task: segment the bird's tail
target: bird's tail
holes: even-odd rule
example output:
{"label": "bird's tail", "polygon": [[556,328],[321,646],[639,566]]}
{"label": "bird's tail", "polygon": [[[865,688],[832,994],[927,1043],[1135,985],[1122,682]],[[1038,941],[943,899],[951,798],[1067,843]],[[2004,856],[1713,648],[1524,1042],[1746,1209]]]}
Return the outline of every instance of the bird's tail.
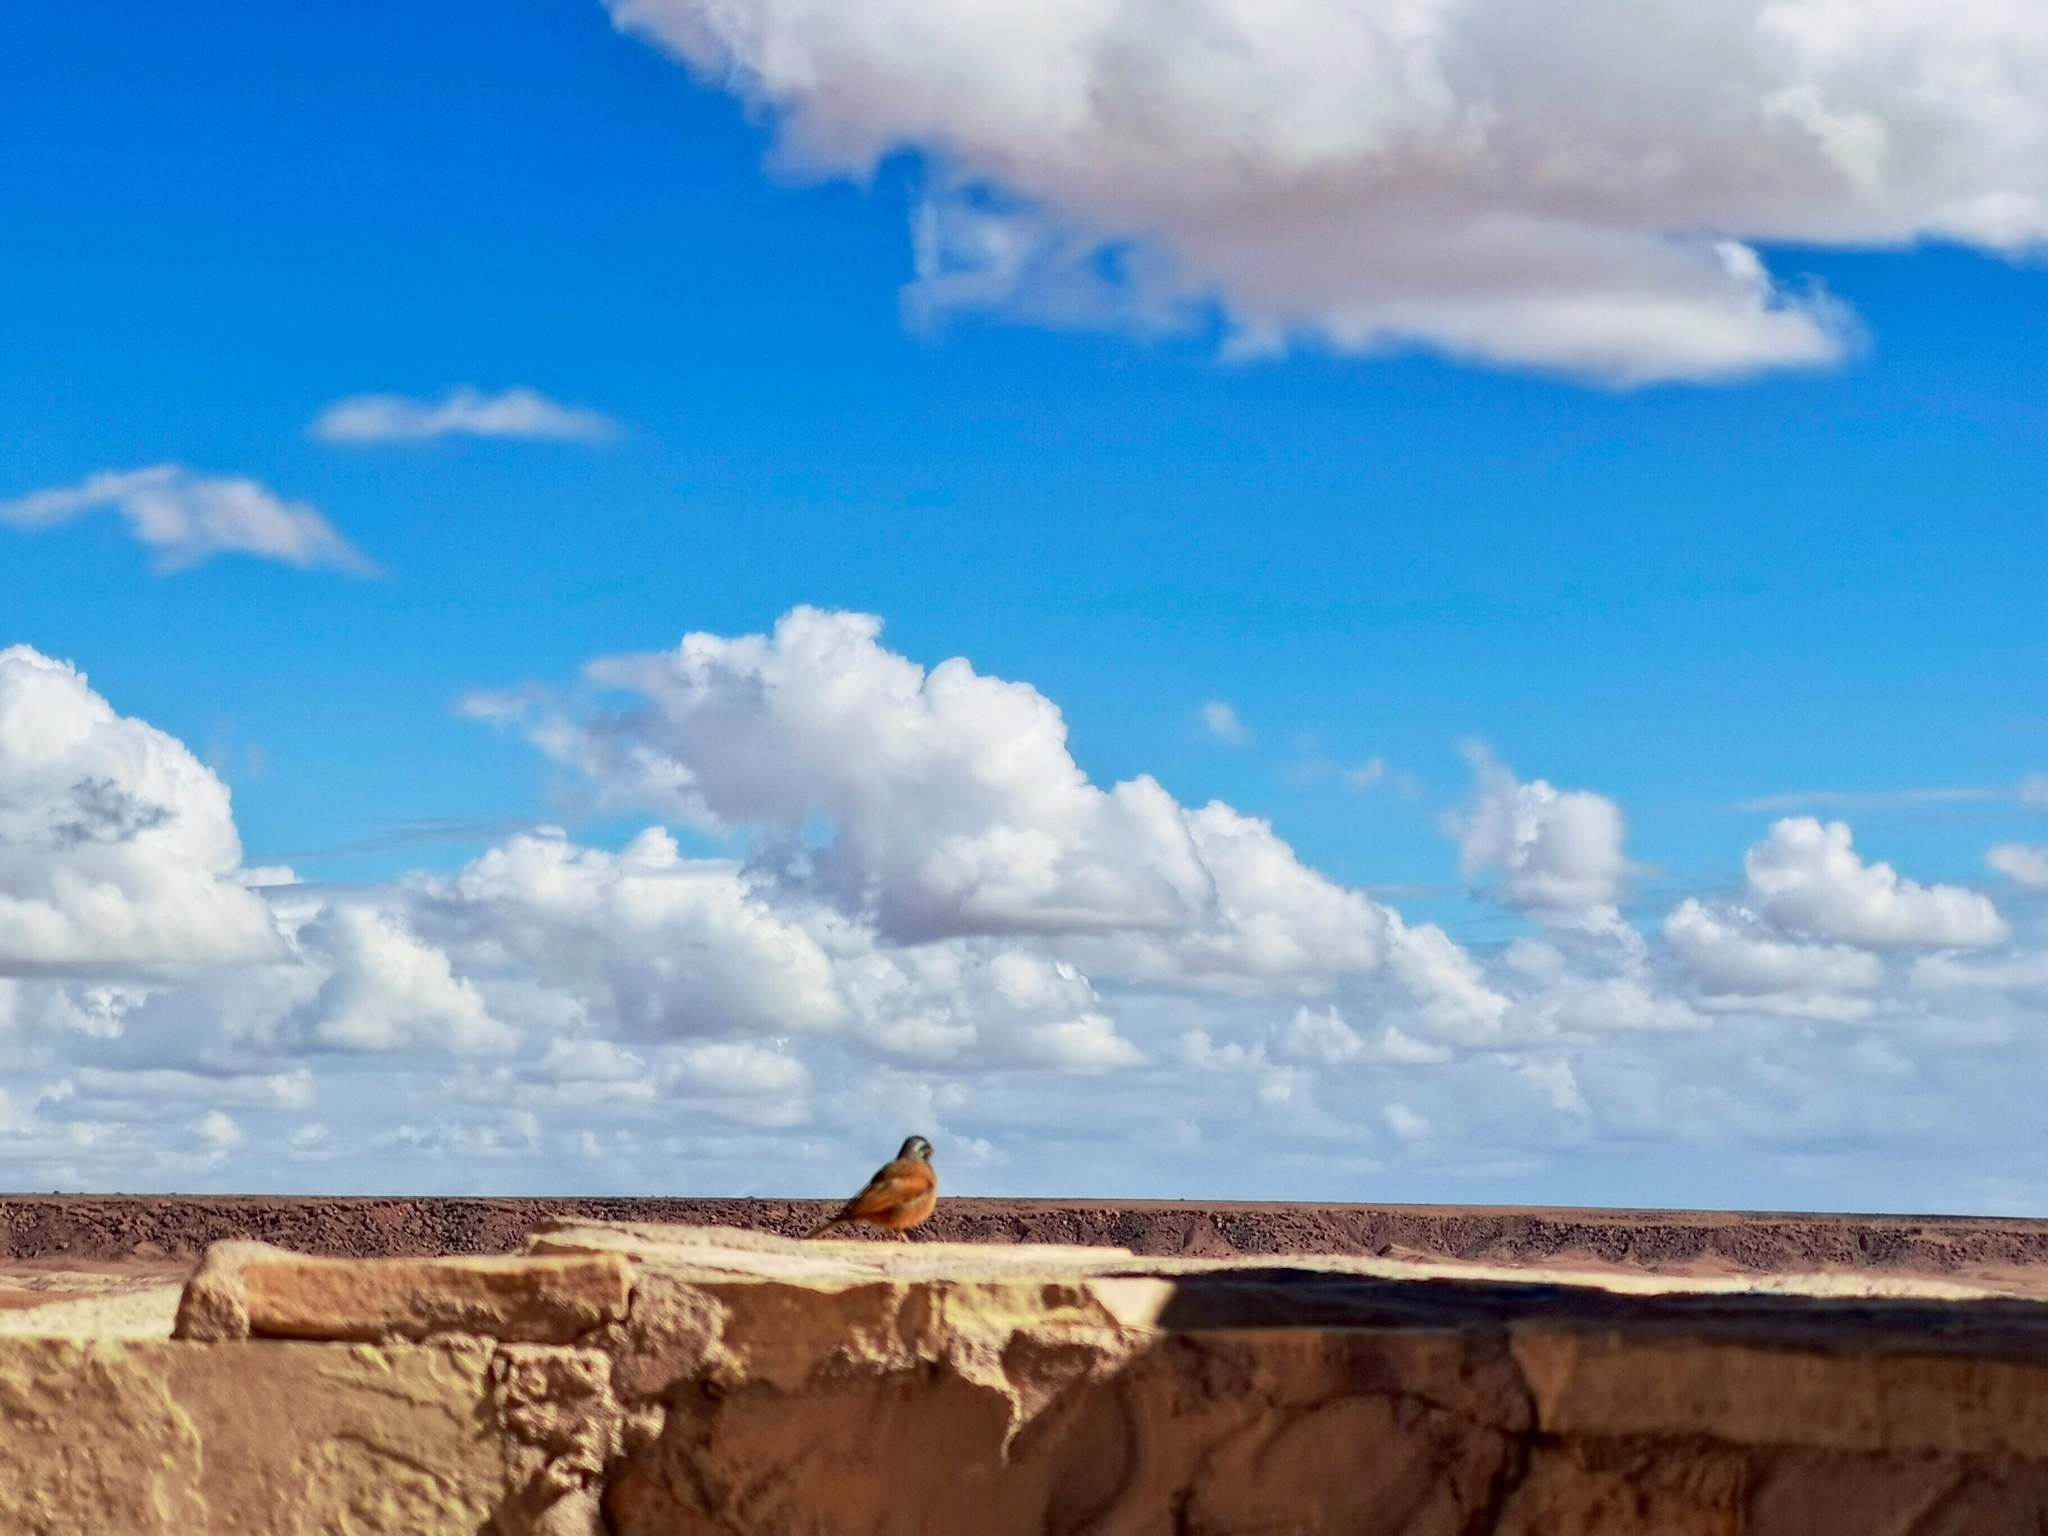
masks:
{"label": "bird's tail", "polygon": [[818,1238],[844,1224],[847,1219],[841,1215],[835,1215],[813,1230],[804,1234],[803,1240],[810,1240]]}

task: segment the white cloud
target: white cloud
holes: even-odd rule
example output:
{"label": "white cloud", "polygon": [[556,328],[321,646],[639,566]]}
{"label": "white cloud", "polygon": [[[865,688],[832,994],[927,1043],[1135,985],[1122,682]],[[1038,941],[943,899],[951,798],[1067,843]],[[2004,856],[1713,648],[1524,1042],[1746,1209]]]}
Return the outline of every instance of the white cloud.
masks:
{"label": "white cloud", "polygon": [[[30,1186],[241,1187],[315,1161],[327,1187],[833,1191],[913,1129],[935,1137],[952,1190],[1061,1187],[1093,1193],[1344,1197],[1395,1154],[1422,1198],[1555,1198],[1559,1175],[1622,1199],[1656,1188],[1724,1204],[1824,1165],[1844,1169],[1842,1190],[1917,1201],[1961,1167],[2023,1164],[2048,955],[2028,942],[1973,956],[1947,946],[1991,935],[1982,898],[1864,864],[1831,828],[1810,848],[1780,825],[1758,847],[1754,886],[1737,900],[1683,900],[1648,938],[1607,901],[1627,871],[1613,803],[1498,776],[1475,801],[1510,830],[1490,845],[1541,930],[1471,950],[1309,867],[1270,824],[1219,803],[1183,807],[1150,780],[1097,788],[1067,753],[1060,712],[1033,690],[950,663],[927,671],[881,648],[870,620],[799,612],[770,636],[690,636],[676,654],[600,665],[626,692],[542,700],[519,718],[611,803],[656,802],[732,839],[732,857],[692,857],[660,826],[612,850],[548,831],[513,836],[455,871],[342,889],[244,868],[225,789],[175,740],[114,714],[72,669],[18,649],[0,659],[0,884],[16,900],[92,890],[63,911],[88,941],[0,966],[0,1157]],[[1521,923],[1488,903],[1479,932]],[[885,914],[941,914],[921,930]],[[242,921],[251,948],[218,948]]]}
{"label": "white cloud", "polygon": [[1333,1006],[1318,1011],[1303,1007],[1297,1008],[1292,1021],[1280,1038],[1279,1046],[1283,1059],[1319,1061],[1327,1066],[1362,1060],[1368,1051],[1365,1042]]}
{"label": "white cloud", "polygon": [[1223,700],[1212,700],[1202,704],[1201,715],[1205,726],[1215,739],[1229,745],[1246,745],[1251,739],[1250,733],[1231,704]]}
{"label": "white cloud", "polygon": [[688,635],[673,652],[604,659],[588,668],[592,683],[633,699],[621,708],[479,697],[469,707],[482,717],[522,719],[536,744],[588,775],[605,805],[649,807],[712,829],[749,828],[761,839],[754,864],[787,901],[807,894],[896,947],[967,937],[1055,942],[1093,973],[1222,987],[1314,986],[1387,968],[1427,1011],[1483,1018],[1501,1008],[1438,930],[1403,926],[1397,915],[1306,867],[1268,825],[1219,802],[1189,810],[1146,775],[1102,790],[1072,759],[1060,710],[1030,686],[978,674],[961,658],[926,669],[880,645],[877,618],[796,608],[767,636]]}
{"label": "white cloud", "polygon": [[1952,954],[1936,954],[1917,957],[1911,966],[1914,985],[1927,990],[1957,989],[2006,991],[2033,995],[2048,987],[2048,952],[2035,951],[1992,960],[1959,957]]}
{"label": "white cloud", "polygon": [[101,472],[72,487],[46,489],[0,505],[0,523],[31,530],[58,525],[98,510],[112,508],[127,522],[132,537],[155,552],[159,570],[183,570],[225,553],[245,554],[306,569],[325,566],[360,575],[374,574],[375,567],[309,504],[285,501],[252,479],[201,476],[180,466],[167,464],[138,470]]}
{"label": "white cloud", "polygon": [[1394,1102],[1387,1105],[1383,1112],[1383,1118],[1396,1136],[1405,1141],[1417,1141],[1427,1138],[1432,1130],[1427,1118],[1402,1103]]}
{"label": "white cloud", "polygon": [[746,1042],[720,1042],[694,1047],[677,1054],[666,1076],[710,1093],[782,1094],[801,1093],[808,1087],[809,1076],[802,1063],[785,1052]]}
{"label": "white cloud", "polygon": [[1797,940],[1774,931],[1755,914],[1741,907],[1711,906],[1688,897],[1666,918],[1663,935],[1709,999],[1729,1000],[1775,1012],[1816,1017],[1859,1017],[1872,1007],[1863,995],[1879,987],[1885,976],[1880,957],[1848,945]]}
{"label": "white cloud", "polygon": [[122,1034],[129,1014],[146,1003],[152,990],[146,987],[115,984],[49,987],[42,995],[39,1022],[46,1027],[98,1039],[115,1039]]}
{"label": "white cloud", "polygon": [[448,955],[418,938],[392,913],[354,905],[328,907],[308,928],[305,938],[332,959],[333,970],[308,1011],[311,1037],[326,1048],[351,1051],[386,1051],[437,1048],[460,1054],[502,1054],[518,1044],[516,1032],[492,1015],[473,981],[454,974]]}
{"label": "white cloud", "polygon": [[704,1102],[712,1113],[744,1123],[765,1126],[789,1126],[807,1119],[810,1074],[801,1060],[783,1050],[750,1041],[705,1043],[672,1053],[663,1072],[663,1085],[679,1097]]}
{"label": "white cloud", "polygon": [[1849,791],[1827,790],[1802,791],[1754,797],[1738,802],[1735,809],[1769,813],[1825,807],[1849,812],[1880,811],[2017,798],[2026,802],[2027,787],[2024,783],[2016,789],[2008,786],[1939,786],[1887,791]]}
{"label": "white cloud", "polygon": [[613,804],[642,804],[707,826],[754,825],[793,839],[816,817],[833,825],[833,839],[811,856],[813,883],[850,909],[872,911],[882,931],[894,938],[1178,925],[1205,908],[1212,890],[1178,806],[1148,777],[1104,791],[1092,786],[1067,752],[1060,711],[1030,686],[980,676],[962,659],[926,670],[876,644],[878,619],[797,608],[768,636],[689,635],[673,653],[608,659],[589,669],[599,685],[640,695],[640,706],[580,722],[544,718],[535,734],[542,745],[585,768]]}
{"label": "white cloud", "polygon": [[1132,923],[1110,943],[1087,950],[1098,967],[1121,974],[1207,982],[1222,986],[1318,980],[1373,971],[1388,957],[1399,919],[1357,891],[1346,889],[1304,865],[1265,821],[1243,815],[1222,802],[1212,802],[1198,811],[1174,810],[1201,877],[1207,899],[1175,923]]}
{"label": "white cloud", "polygon": [[1986,854],[1986,862],[1993,868],[2019,884],[2032,888],[2048,888],[2048,849],[2019,843],[2005,843],[1993,846]]}
{"label": "white cloud", "polygon": [[[1369,1042],[1348,1023],[1334,1005],[1321,1009],[1297,1008],[1292,1020],[1276,1037],[1273,1053],[1279,1060],[1332,1067],[1358,1063],[1433,1065],[1450,1059],[1450,1050],[1415,1039],[1391,1024],[1384,1027],[1376,1040]],[[1203,1036],[1202,1049],[1206,1053],[1207,1043]]]}
{"label": "white cloud", "polygon": [[526,387],[511,388],[491,395],[463,385],[452,390],[437,403],[388,394],[366,394],[346,398],[324,408],[309,430],[323,441],[356,444],[423,440],[449,436],[588,442],[603,442],[619,435],[618,424],[600,413],[561,405]]}
{"label": "white cloud", "polygon": [[1610,379],[1715,378],[1839,357],[1851,326],[1823,295],[1774,283],[1749,242],[1861,248],[1936,238],[2011,253],[2048,236],[2048,25],[2026,0],[1947,6],[1928,0],[1718,0],[1680,7],[1627,0],[1422,0],[1411,3],[1095,0],[1012,8],[939,0],[836,6],[813,0],[608,0],[614,20],[778,117],[785,158],[822,173],[858,176],[906,145],[929,157],[932,188],[917,218],[918,305],[993,305],[1031,316],[1169,323],[1213,298],[1248,347],[1305,334],[1349,350],[1418,341],[1454,354]]}
{"label": "white cloud", "polygon": [[1658,985],[1654,978],[1640,974],[1585,975],[1564,969],[1545,986],[1517,1002],[1515,1021],[1530,1037],[1606,1035],[1619,1032],[1688,1030],[1705,1027],[1707,1021],[1684,1001]]}
{"label": "white cloud", "polygon": [[1264,1060],[1263,1047],[1247,1048],[1237,1042],[1226,1042],[1219,1047],[1206,1030],[1195,1029],[1183,1033],[1175,1043],[1175,1052],[1181,1063],[1191,1069],[1202,1072],[1236,1071],[1248,1065],[1262,1064]]}
{"label": "white cloud", "polygon": [[573,997],[605,1026],[632,1038],[667,1039],[735,1030],[812,1031],[833,1027],[845,1016],[828,954],[801,924],[770,906],[730,861],[684,860],[667,832],[649,828],[617,854],[575,846],[559,833],[518,836],[479,858],[451,879],[413,881],[404,892],[415,922],[479,975],[520,974]]}
{"label": "white cloud", "polygon": [[19,975],[247,962],[280,956],[282,944],[265,902],[240,883],[241,848],[226,787],[182,743],[138,720],[119,717],[75,669],[20,645],[0,651],[0,972]]}
{"label": "white cloud", "polygon": [[588,1038],[551,1040],[537,1069],[539,1075],[561,1081],[635,1082],[646,1081],[651,1071],[641,1056],[608,1040]]}
{"label": "white cloud", "polygon": [[1389,1063],[1412,1066],[1440,1064],[1451,1059],[1451,1052],[1444,1048],[1411,1038],[1394,1025],[1388,1025],[1382,1032],[1374,1049],[1379,1058]]}
{"label": "white cloud", "polygon": [[407,1167],[416,1166],[418,1160],[495,1163],[539,1153],[544,1147],[542,1124],[531,1111],[517,1110],[505,1114],[498,1122],[441,1120],[422,1127],[407,1123],[373,1139],[376,1148],[397,1154]]}
{"label": "white cloud", "polygon": [[309,1107],[315,1098],[313,1074],[303,1067],[262,1075],[236,1074],[212,1077],[177,1069],[108,1070],[84,1066],[68,1075],[80,1098],[89,1100],[192,1101],[261,1108],[300,1109]]}
{"label": "white cloud", "polygon": [[234,1120],[222,1111],[212,1111],[202,1118],[198,1127],[200,1139],[210,1149],[224,1155],[244,1145],[246,1137]]}
{"label": "white cloud", "polygon": [[1518,908],[1563,916],[1613,904],[1622,892],[1630,868],[1623,852],[1626,821],[1616,802],[1589,791],[1560,791],[1544,780],[1522,783],[1481,746],[1468,749],[1477,781],[1473,802],[1451,820],[1467,878],[1489,868],[1500,875],[1502,894]]}
{"label": "white cloud", "polygon": [[1373,788],[1388,775],[1388,764],[1382,756],[1374,755],[1362,763],[1342,771],[1341,777],[1347,787],[1361,791]]}
{"label": "white cloud", "polygon": [[1581,1115],[1589,1113],[1589,1107],[1582,1094],[1570,1063],[1562,1058],[1545,1061],[1529,1061],[1517,1066],[1518,1073],[1543,1091],[1554,1109],[1562,1113]]}
{"label": "white cloud", "polygon": [[286,1142],[287,1156],[294,1160],[320,1160],[333,1155],[330,1149],[331,1135],[325,1126],[310,1122],[291,1133]]}
{"label": "white cloud", "polygon": [[1805,817],[1781,819],[1746,855],[1745,870],[1750,900],[1771,920],[1786,930],[1871,947],[1979,947],[2004,943],[2011,931],[1988,898],[1957,886],[1920,884],[1900,877],[1888,863],[1867,864],[1854,852],[1849,826]]}
{"label": "white cloud", "polygon": [[1417,1020],[1438,1037],[1466,1044],[1480,1044],[1497,1035],[1510,1002],[1493,987],[1471,955],[1434,925],[1409,925],[1390,912],[1389,970],[1404,983],[1417,1004]]}
{"label": "white cloud", "polygon": [[1555,1037],[1596,1037],[1628,1032],[1691,1030],[1708,1022],[1663,982],[1646,939],[1611,907],[1599,909],[1591,920],[1561,928],[1552,926],[1545,938],[1523,938],[1509,945],[1498,963],[1501,984],[1512,1000],[1502,1033],[1505,1040],[1525,1046]]}
{"label": "white cloud", "polygon": [[1141,1063],[1143,1054],[1117,1034],[1089,980],[1073,965],[1033,948],[986,940],[952,940],[909,946],[885,946],[848,930],[836,971],[858,1035],[870,1048],[908,1063],[1039,1067],[1086,1073]]}
{"label": "white cloud", "polygon": [[[884,1056],[927,1065],[980,1063],[1096,1070],[1142,1059],[1108,1021],[1090,984],[1069,964],[999,940],[958,938],[908,945],[884,944],[869,927],[819,905],[803,892],[785,893],[728,860],[683,859],[667,832],[650,828],[617,854],[574,846],[558,833],[514,838],[448,879],[408,881],[397,893],[414,925],[434,938],[512,1016],[545,1028],[594,1028],[644,1042],[798,1035],[848,1035]],[[549,1061],[557,1077],[575,1063],[583,1079],[617,1076],[616,1062],[637,1060],[600,1040],[580,1040]]]}

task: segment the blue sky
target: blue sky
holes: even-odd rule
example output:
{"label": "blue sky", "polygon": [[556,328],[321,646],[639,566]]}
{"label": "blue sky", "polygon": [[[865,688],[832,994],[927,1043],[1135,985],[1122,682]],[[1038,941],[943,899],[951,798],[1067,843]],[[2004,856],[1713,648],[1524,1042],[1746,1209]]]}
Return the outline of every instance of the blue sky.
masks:
{"label": "blue sky", "polygon": [[[815,99],[679,0],[251,12],[20,7],[0,20],[0,499],[12,506],[102,473],[184,465],[306,505],[376,573],[225,553],[169,570],[110,510],[0,530],[0,642],[72,664],[119,714],[188,747],[229,790],[247,866],[289,866],[296,988],[270,1022],[231,1026],[222,965],[159,949],[44,952],[0,936],[0,978],[14,977],[1,1072],[18,1123],[0,1178],[25,1186],[825,1189],[909,1129],[938,1130],[956,1185],[992,1191],[2048,1209],[2033,1191],[2041,896],[1986,850],[2043,842],[2041,235],[1951,211],[2048,185],[2048,151],[2008,149],[1980,186],[1926,187],[1791,216],[1722,190],[1691,211],[1645,196],[1608,217],[1691,258],[1699,232],[1750,242],[1777,286],[1689,290],[1677,323],[1596,347],[1510,315],[1475,329],[1371,265],[1395,235],[1274,231],[1219,203],[1145,202],[1159,176],[1082,171],[1033,135],[939,93],[902,106],[871,40],[807,34],[801,6],[739,8],[813,48]],[[1074,762],[1097,787],[1150,775],[1189,812],[1217,800],[1260,819],[1332,886],[1438,926],[1511,1004],[1503,1034],[1447,1028],[1414,1061],[1370,1042],[1424,1039],[1429,997],[1382,994],[1394,961],[1227,980],[1109,954],[1096,927],[1017,952],[1078,971],[1094,1000],[1071,1003],[1127,1045],[917,1051],[850,1004],[831,1025],[692,996],[622,1024],[616,980],[493,972],[438,931],[456,898],[418,894],[539,824],[609,857],[654,822],[686,857],[765,863],[775,830],[821,846],[863,815],[821,786],[735,812],[713,795],[662,799],[590,744],[636,741],[714,776],[716,741],[578,679],[592,659],[767,632],[799,604],[883,621],[861,665],[965,657],[980,676],[1026,683],[1058,708]],[[1878,861],[1990,918],[1961,928],[1858,928],[1743,870],[1776,819],[1846,820],[1862,878]],[[431,404],[514,387],[613,424],[596,440],[469,436],[332,442],[312,429],[334,403],[371,393]],[[1682,901],[1748,913],[1789,965],[1875,955],[1886,970],[1828,994],[1822,984],[1735,991],[1674,950],[1666,926]],[[373,957],[336,913],[377,910],[477,1000],[472,1035],[338,1000]],[[994,208],[1044,241],[1030,278],[950,299],[925,271],[918,222]],[[1688,1015],[1667,1029],[1561,1023],[1526,962],[1537,944],[1589,985],[1630,979]],[[1627,837],[1594,860],[1595,900],[1514,895],[1517,875],[1570,859],[1574,791],[1612,802]],[[895,958],[928,937],[860,905],[886,899],[895,855],[875,855],[864,896],[779,886]],[[974,906],[944,931],[988,963],[1052,918]],[[1635,269],[1579,252],[1601,304],[1625,308]],[[136,997],[86,1028],[62,1007],[110,985]],[[1618,131],[1649,143],[1666,125],[1617,95]],[[1883,93],[1862,76],[1816,78],[1882,116]],[[1968,144],[1966,114],[1889,123]],[[1494,808],[1526,825],[1504,852],[1475,831]],[[1516,292],[1532,252],[1511,252],[1486,292]],[[1940,992],[1929,966],[2006,967]],[[1162,290],[1125,242],[1181,262]],[[560,1008],[519,1014],[511,994],[551,989]],[[901,0],[945,39],[942,0]],[[1581,44],[1625,72],[1626,37]],[[1657,1095],[1711,1093],[1696,1122]],[[579,1079],[568,1045],[614,1052]],[[16,892],[32,898],[49,867],[22,863]],[[1204,706],[1227,702],[1242,729],[1211,729]]]}

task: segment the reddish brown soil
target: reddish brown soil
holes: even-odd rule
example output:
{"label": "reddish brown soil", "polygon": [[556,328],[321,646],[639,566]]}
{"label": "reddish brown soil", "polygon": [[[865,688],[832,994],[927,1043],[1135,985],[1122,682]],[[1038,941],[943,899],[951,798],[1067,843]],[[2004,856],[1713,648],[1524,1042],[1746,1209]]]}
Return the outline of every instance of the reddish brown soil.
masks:
{"label": "reddish brown soil", "polygon": [[[1442,1261],[1683,1275],[1855,1271],[1944,1278],[2048,1294],[2048,1221],[2014,1219],[1460,1207],[953,1199],[914,1236],[923,1240],[1113,1244],[1144,1254],[1372,1254]],[[212,1241],[251,1237],[306,1252],[359,1256],[509,1252],[542,1219],[555,1216],[727,1225],[799,1236],[832,1211],[828,1202],[731,1199],[324,1198],[0,1195],[0,1268],[17,1275],[39,1269],[180,1270]]]}

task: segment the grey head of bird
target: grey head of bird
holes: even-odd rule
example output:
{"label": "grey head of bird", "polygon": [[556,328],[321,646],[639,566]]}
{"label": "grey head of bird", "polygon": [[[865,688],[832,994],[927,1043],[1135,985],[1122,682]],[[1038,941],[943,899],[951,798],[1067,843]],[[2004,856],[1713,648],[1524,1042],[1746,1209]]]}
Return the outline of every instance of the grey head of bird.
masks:
{"label": "grey head of bird", "polygon": [[900,1149],[896,1160],[917,1160],[929,1163],[931,1159],[933,1150],[931,1144],[921,1136],[914,1135],[907,1138]]}

